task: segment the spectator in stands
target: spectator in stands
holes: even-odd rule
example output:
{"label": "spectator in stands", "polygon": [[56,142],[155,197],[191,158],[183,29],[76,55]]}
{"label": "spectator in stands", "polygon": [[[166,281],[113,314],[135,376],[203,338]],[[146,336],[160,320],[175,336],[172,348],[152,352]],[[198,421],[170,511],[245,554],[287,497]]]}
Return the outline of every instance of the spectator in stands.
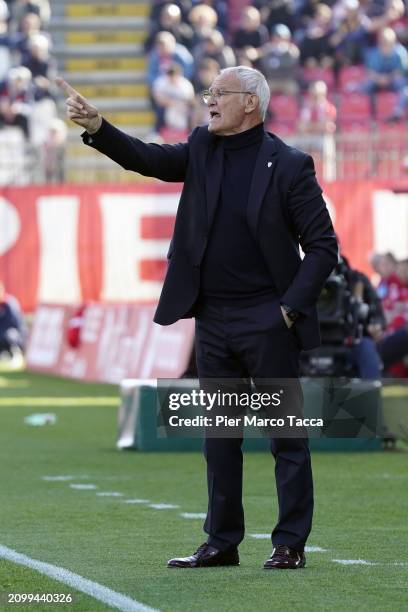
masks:
{"label": "spectator in stands", "polygon": [[350,12],[351,10],[353,14],[356,8],[358,12],[362,12],[361,4],[360,0],[335,0],[334,3],[330,3],[332,11],[332,20],[337,30],[340,25]]}
{"label": "spectator in stands", "polygon": [[323,67],[332,66],[334,62],[334,50],[331,42],[331,38],[333,33],[332,20],[332,12],[328,4],[318,3],[315,8],[314,14],[299,42],[300,56],[301,65],[314,66],[319,65]]}
{"label": "spectator in stands", "polygon": [[270,33],[273,29],[278,23],[286,25],[292,33],[296,26],[296,5],[300,3],[295,0],[256,0],[253,5],[260,11],[262,24],[265,24]]}
{"label": "spectator in stands", "polygon": [[235,50],[236,60],[237,65],[241,65],[258,69],[259,67],[259,56],[258,52],[255,48],[251,47],[243,47],[245,48]]}
{"label": "spectator in stands", "polygon": [[270,89],[272,93],[279,92],[289,95],[298,93],[299,48],[292,42],[290,31],[286,25],[282,24],[278,24],[274,28],[268,43],[262,47],[260,59],[260,68],[267,79]]}
{"label": "spectator in stands", "polygon": [[297,22],[296,20],[296,35],[302,34],[302,33],[313,19],[315,15],[316,7],[321,0],[301,0],[297,6],[296,11]]}
{"label": "spectator in stands", "polygon": [[36,14],[40,19],[41,23],[45,24],[49,22],[51,14],[50,5],[48,0],[15,0],[12,4],[12,16],[14,20],[19,24],[26,14]]}
{"label": "spectator in stands", "polygon": [[388,298],[391,298],[398,290],[400,283],[397,273],[397,261],[393,253],[388,252],[384,254],[374,253],[371,259],[371,264],[378,277],[377,292],[379,298],[383,301]]}
{"label": "spectator in stands", "polygon": [[185,77],[191,79],[193,74],[194,68],[193,58],[189,51],[184,46],[177,43],[175,37],[169,32],[159,32],[156,37],[154,46],[149,55],[148,71],[147,74],[148,82],[151,87],[158,76],[165,73],[168,67],[175,62],[181,65]]}
{"label": "spectator in stands", "polygon": [[151,22],[151,29],[147,38],[144,44],[146,51],[150,51],[154,43],[156,36],[159,31],[166,31],[172,33],[175,38],[177,43],[184,45],[187,49],[191,50],[192,46],[194,33],[190,25],[182,21],[182,16],[180,7],[173,3],[171,4],[165,4],[161,9],[159,16],[158,21]]}
{"label": "spectator in stands", "polygon": [[376,254],[372,257],[371,262],[372,266],[379,276],[380,280],[377,289],[377,293],[382,302],[386,317],[389,330],[393,330],[408,322],[408,285],[401,277],[401,268],[400,264],[392,253],[389,252],[384,254]]}
{"label": "spectator in stands", "polygon": [[379,32],[377,46],[368,52],[366,58],[365,65],[367,69],[367,79],[363,86],[362,90],[369,95],[372,114],[374,118],[376,114],[376,101],[375,94],[380,91],[393,91],[401,94],[404,84],[404,73],[408,68],[408,52],[401,44],[397,42],[395,32],[390,28],[385,28]]}
{"label": "spectator in stands", "polygon": [[[209,88],[212,82],[214,73],[216,76],[219,71],[219,64],[214,60],[210,58],[203,58],[198,64],[194,73],[192,81],[194,88],[195,92],[199,94],[200,99],[202,100],[202,90],[203,91]],[[204,107],[208,108],[208,106],[203,100],[202,102]]]}
{"label": "spectator in stands", "polygon": [[20,63],[24,57],[29,54],[29,42],[31,37],[40,33],[44,34],[41,30],[41,18],[35,13],[28,13],[21,19],[19,31],[14,34],[15,46],[16,51],[20,54]]}
{"label": "spectator in stands", "polygon": [[163,128],[167,128],[175,130],[186,131],[190,126],[190,121],[191,113],[194,101],[194,89],[192,83],[182,75],[182,69],[179,64],[173,63],[168,68],[165,74],[158,77],[153,84],[152,91],[156,106],[162,114],[163,118]]}
{"label": "spectator in stands", "polygon": [[22,65],[23,65],[30,69],[33,77],[40,76],[47,77],[48,73],[50,56],[49,49],[49,39],[42,34],[33,34],[28,40],[27,50],[22,59]]}
{"label": "spectator in stands", "polygon": [[269,37],[267,27],[261,23],[261,14],[254,6],[246,6],[242,11],[239,26],[234,35],[232,41],[232,46],[236,52],[239,49],[253,49],[252,58],[257,59],[259,56],[260,48],[268,42]]}
{"label": "spectator in stands", "polygon": [[30,116],[30,143],[36,147],[41,147],[48,137],[50,123],[57,117],[57,110],[51,84],[45,77],[39,76],[35,78],[34,89],[34,97],[35,101]]}
{"label": "spectator in stands", "polygon": [[334,136],[336,128],[336,107],[328,99],[328,91],[326,83],[320,80],[309,84],[308,96],[305,101],[301,110],[298,128],[299,126],[300,138],[298,144],[302,149],[312,154],[317,154],[322,157],[323,169],[323,178],[328,181],[334,180],[336,175],[335,142]]}
{"label": "spectator in stands", "polygon": [[[389,23],[385,24],[393,28],[397,35],[398,40],[407,48],[408,46],[408,15],[406,14],[406,10],[405,5],[403,0],[391,0],[392,8],[389,9],[388,13],[391,17]],[[391,13],[393,10],[394,14]]]}
{"label": "spectator in stands", "polygon": [[4,285],[0,280],[0,353],[6,352],[10,357],[14,357],[15,355],[20,353],[24,350],[26,331],[23,317],[20,306],[16,298],[6,293]]}
{"label": "spectator in stands", "polygon": [[156,115],[155,129],[158,134],[164,125],[164,107],[156,105],[156,100],[152,93],[152,88],[154,83],[158,77],[165,74],[169,67],[175,63],[180,65],[183,72],[183,76],[190,80],[193,76],[194,64],[193,58],[189,51],[183,46],[177,43],[173,35],[169,32],[160,32],[156,35],[155,44],[149,55],[149,59],[147,75],[149,85],[151,89],[150,96],[152,105]]}
{"label": "spectator in stands", "polygon": [[217,15],[217,27],[224,35],[227,33],[228,23],[228,3],[224,0],[199,0],[193,3],[198,3],[198,2],[202,5],[206,5],[212,7],[215,11]]}
{"label": "spectator in stands", "polygon": [[12,43],[9,31],[8,24],[9,11],[7,5],[4,0],[0,0],[0,82],[4,81],[7,77],[8,71],[11,66],[11,55]]}
{"label": "spectator in stands", "polygon": [[360,3],[364,11],[366,19],[368,23],[368,31],[373,34],[370,46],[375,46],[376,42],[375,35],[387,26],[393,27],[404,14],[405,10],[403,0],[360,0]]}
{"label": "spectator in stands", "polygon": [[44,178],[46,183],[63,183],[65,176],[64,166],[67,135],[67,126],[65,122],[59,118],[55,118],[49,123],[47,135],[42,146],[42,153],[41,157],[44,169]]}
{"label": "spectator in stands", "polygon": [[388,122],[394,122],[403,121],[406,116],[408,108],[408,78],[406,78],[405,83],[400,92],[395,106],[391,114],[387,119]]}
{"label": "spectator in stands", "polygon": [[[149,17],[150,23],[154,24],[159,22],[162,9],[165,5],[169,4],[169,0],[153,0],[151,4],[152,4],[151,12]],[[172,3],[176,4],[180,9],[182,17],[182,21],[187,23],[189,13],[192,7],[192,0],[173,0]]]}
{"label": "spectator in stands", "polygon": [[192,126],[199,125],[204,125],[209,123],[210,115],[208,106],[203,99],[202,92],[209,89],[213,81],[218,74],[220,69],[219,64],[214,60],[210,58],[204,58],[198,65],[193,81],[195,92],[195,99],[191,122]]}
{"label": "spectator in stands", "polygon": [[347,65],[352,65],[361,64],[364,59],[364,54],[368,45],[368,26],[367,19],[361,10],[359,0],[341,0],[343,11],[339,19],[335,21],[335,29],[330,39],[330,44],[335,50],[335,58],[337,68]]}
{"label": "spectator in stands", "polygon": [[380,293],[387,321],[387,333],[383,336],[378,344],[378,348],[390,376],[408,377],[408,259],[397,262],[391,253],[384,256],[377,256],[375,263],[383,268],[383,273],[389,274],[380,286]]}
{"label": "spectator in stands", "polygon": [[300,114],[299,127],[300,131],[305,134],[318,135],[333,134],[336,129],[336,107],[328,99],[328,91],[326,83],[320,80],[310,84],[308,92],[308,97],[305,101]]}
{"label": "spectator in stands", "polygon": [[401,281],[401,283],[404,288],[403,298],[407,303],[407,315],[408,313],[408,259],[404,259],[397,262],[397,274]]}
{"label": "spectator in stands", "polygon": [[198,4],[189,12],[189,20],[194,30],[193,49],[217,28],[218,17],[216,11],[210,6],[203,4]]}
{"label": "spectator in stands", "polygon": [[20,66],[21,67],[12,68],[9,72],[7,81],[3,85],[0,91],[0,127],[7,125],[20,127],[26,139],[29,139],[29,118],[32,110],[34,99],[34,91],[32,83],[32,75],[28,68]]}
{"label": "spectator in stands", "polygon": [[236,66],[236,57],[231,47],[225,44],[224,38],[220,31],[215,30],[204,38],[194,49],[194,57],[196,64],[200,63],[202,59],[209,58],[217,61],[221,69]]}

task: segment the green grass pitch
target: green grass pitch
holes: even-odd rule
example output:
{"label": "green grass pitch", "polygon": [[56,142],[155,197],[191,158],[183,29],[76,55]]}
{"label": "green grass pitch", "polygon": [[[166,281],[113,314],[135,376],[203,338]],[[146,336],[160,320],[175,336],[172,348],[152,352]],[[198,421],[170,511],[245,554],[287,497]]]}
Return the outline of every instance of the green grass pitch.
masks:
{"label": "green grass pitch", "polygon": [[[263,611],[286,609],[297,611],[408,611],[408,455],[404,453],[314,453],[313,458],[316,505],[314,526],[308,545],[323,548],[326,552],[309,552],[305,570],[272,572],[262,571],[262,564],[270,552],[270,541],[251,538],[250,533],[269,533],[276,518],[276,499],[272,459],[268,454],[250,453],[245,456],[244,502],[248,535],[240,547],[241,567],[188,570],[167,570],[165,561],[172,556],[190,554],[204,539],[201,519],[185,519],[179,514],[206,512],[205,465],[199,453],[172,454],[120,452],[115,449],[118,391],[114,386],[86,384],[22,372],[0,374],[0,544],[38,560],[60,566],[154,608],[165,611]],[[112,609],[93,598],[29,569],[0,558],[0,610],[95,611]],[[7,592],[72,593],[75,600],[71,605],[5,605]],[[34,428],[24,423],[24,417],[37,412],[55,412],[57,424]],[[172,504],[179,508],[153,509],[146,503],[124,503],[128,499],[145,499],[152,503]],[[340,565],[332,559],[363,559],[373,565]],[[43,476],[73,476],[71,481],[49,481]],[[94,484],[96,489],[72,489],[71,484]],[[116,497],[96,494],[114,492],[122,494]]]}

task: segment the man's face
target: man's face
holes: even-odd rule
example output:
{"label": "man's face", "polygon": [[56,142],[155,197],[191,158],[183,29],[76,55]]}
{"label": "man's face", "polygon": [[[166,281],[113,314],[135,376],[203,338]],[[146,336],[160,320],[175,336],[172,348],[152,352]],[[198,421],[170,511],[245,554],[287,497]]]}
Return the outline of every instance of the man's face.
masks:
{"label": "man's face", "polygon": [[[208,130],[212,133],[219,135],[231,135],[243,131],[242,125],[247,116],[245,112],[246,104],[250,94],[240,94],[234,93],[224,95],[217,98],[212,97],[209,102],[208,106],[210,115]],[[240,83],[234,75],[219,75],[215,78],[210,87],[210,91],[232,91],[236,92],[243,91]]]}

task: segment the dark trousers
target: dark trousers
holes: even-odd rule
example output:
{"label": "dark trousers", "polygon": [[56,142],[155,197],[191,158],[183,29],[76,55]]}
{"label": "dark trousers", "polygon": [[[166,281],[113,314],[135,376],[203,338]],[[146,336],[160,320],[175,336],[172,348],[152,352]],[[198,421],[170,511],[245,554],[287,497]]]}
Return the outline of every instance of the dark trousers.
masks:
{"label": "dark trousers", "polygon": [[376,345],[373,339],[368,337],[363,337],[359,342],[350,348],[348,361],[353,366],[357,368],[357,374],[359,378],[367,380],[377,380],[381,378],[382,370],[382,362]]}
{"label": "dark trousers", "polygon": [[385,370],[393,364],[403,359],[408,355],[408,326],[405,326],[388,335],[383,339],[378,342],[377,347],[384,364]]}
{"label": "dark trousers", "polygon": [[[269,378],[299,378],[299,345],[294,330],[288,328],[281,313],[278,299],[270,299],[263,303],[250,306],[239,305],[223,306],[206,303],[200,306],[196,315],[196,351],[199,380],[215,378],[252,378],[255,383]],[[309,446],[307,438],[273,438],[270,442],[271,451],[275,459],[275,475],[279,508],[278,521],[272,532],[272,545],[283,544],[302,552],[311,529],[313,509],[313,484]],[[222,550],[239,545],[244,536],[244,513],[242,503],[242,438],[215,438],[207,437],[204,444],[204,451],[207,463],[208,495],[208,511],[204,527],[210,545]]]}

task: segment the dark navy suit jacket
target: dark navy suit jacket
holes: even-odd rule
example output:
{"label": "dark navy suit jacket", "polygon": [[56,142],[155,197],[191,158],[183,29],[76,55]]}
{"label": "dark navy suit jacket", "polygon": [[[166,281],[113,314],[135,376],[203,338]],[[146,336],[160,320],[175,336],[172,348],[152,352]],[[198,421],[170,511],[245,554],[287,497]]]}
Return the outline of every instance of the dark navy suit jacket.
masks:
{"label": "dark navy suit jacket", "polygon": [[[287,145],[275,135],[265,132],[256,160],[247,208],[248,227],[258,244],[264,256],[281,301],[301,313],[294,327],[303,349],[310,349],[319,345],[320,341],[316,302],[327,278],[338,259],[337,242],[321,189],[316,179],[313,161],[309,155]],[[174,231],[168,254],[168,269],[154,319],[158,324],[169,325],[180,319],[193,316],[193,307],[199,294],[200,270],[218,200],[223,170],[223,150],[220,138],[210,133],[206,126],[194,128],[187,142],[173,145],[147,144],[124,133],[104,120],[100,130],[92,136],[85,132],[82,136],[85,143],[105,154],[126,169],[167,181],[184,183],[177,213]],[[305,256],[300,257],[299,244]]]}

